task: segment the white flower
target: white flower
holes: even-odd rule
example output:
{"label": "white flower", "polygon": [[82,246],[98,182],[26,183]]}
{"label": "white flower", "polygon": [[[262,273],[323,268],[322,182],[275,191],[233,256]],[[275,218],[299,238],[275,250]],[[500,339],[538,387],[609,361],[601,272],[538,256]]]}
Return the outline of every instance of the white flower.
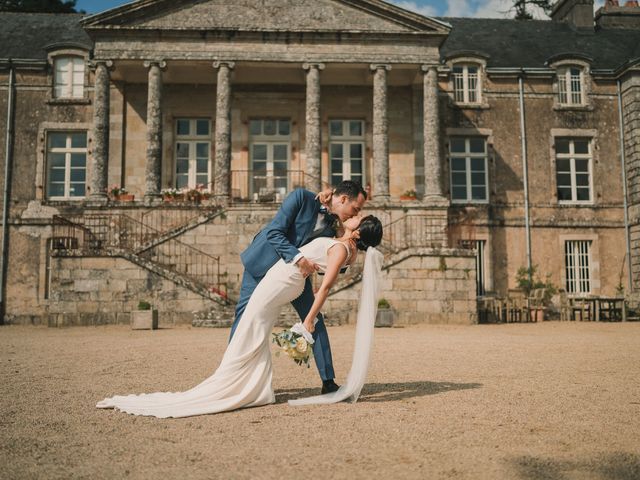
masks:
{"label": "white flower", "polygon": [[306,340],[302,337],[296,341],[296,350],[302,354],[306,353],[308,348],[308,344]]}

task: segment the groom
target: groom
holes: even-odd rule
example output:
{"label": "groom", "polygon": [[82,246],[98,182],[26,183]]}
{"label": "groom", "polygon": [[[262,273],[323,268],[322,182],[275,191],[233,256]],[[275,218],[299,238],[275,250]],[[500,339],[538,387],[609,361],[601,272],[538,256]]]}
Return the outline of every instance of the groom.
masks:
{"label": "groom", "polygon": [[[343,222],[358,214],[364,205],[367,195],[360,184],[352,181],[343,181],[331,193],[326,191],[327,203],[323,206],[314,193],[301,189],[294,190],[284,201],[273,220],[255,236],[252,242],[240,256],[245,269],[239,298],[231,331],[232,338],[253,291],[270,268],[281,258],[287,263],[294,263],[306,279],[304,290],[301,296],[291,303],[303,321],[310,310],[314,300],[311,282],[309,276],[319,269],[318,265],[303,256],[298,248],[319,237],[335,237],[336,218]],[[315,361],[323,383],[322,394],[329,393],[337,390],[328,335],[322,315],[318,313],[318,319],[313,335],[315,342],[313,346]]]}

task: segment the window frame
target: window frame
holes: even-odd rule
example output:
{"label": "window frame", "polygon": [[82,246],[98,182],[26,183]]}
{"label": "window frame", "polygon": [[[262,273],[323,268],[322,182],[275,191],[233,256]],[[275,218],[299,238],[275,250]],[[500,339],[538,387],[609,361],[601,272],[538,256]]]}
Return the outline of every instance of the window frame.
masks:
{"label": "window frame", "polygon": [[[549,67],[555,71],[552,78],[553,109],[558,110],[593,110],[591,98],[591,77],[590,64],[592,60],[586,57],[575,56],[571,55],[562,55],[546,62]],[[571,86],[571,77],[570,73],[572,68],[580,69],[580,103],[576,103],[572,101]],[[566,95],[566,101],[563,101],[562,94]]]}
{"label": "window frame", "polygon": [[[59,130],[53,129],[47,131],[44,139],[45,145],[44,198],[48,201],[54,202],[65,201],[84,201],[89,195],[88,189],[89,165],[89,136],[88,131],[81,129],[63,129]],[[50,195],[50,156],[52,153],[65,154],[65,163],[64,196],[54,196]],[[71,184],[71,155],[74,153],[84,153],[85,157],[85,162],[84,169],[85,173],[84,184],[84,196],[69,196]],[[66,134],[66,142],[65,147],[60,147],[50,148],[49,143],[50,137],[55,134]],[[85,136],[85,147],[71,147],[71,134],[83,133]],[[81,182],[72,182],[76,184]]]}
{"label": "window frame", "polygon": [[[558,87],[558,91],[557,102],[559,106],[570,107],[580,107],[586,105],[585,98],[585,80],[584,67],[577,65],[562,65],[556,69],[556,79]],[[578,76],[577,74],[579,90],[576,93],[573,88],[575,75],[574,76],[573,70],[578,70]],[[574,96],[579,94],[579,101],[574,101]]]}
{"label": "window frame", "polygon": [[[197,152],[197,144],[207,144],[207,181],[205,185],[205,189],[210,189],[212,182],[212,163],[213,159],[212,150],[212,131],[213,123],[210,117],[191,117],[181,116],[174,118],[174,142],[173,151],[174,155],[173,178],[173,184],[176,189],[178,188],[178,145],[181,143],[189,145],[187,181],[187,186],[179,188],[195,189],[200,185],[197,181],[197,161],[198,157]],[[197,122],[204,120],[208,121],[208,135],[197,135]],[[189,134],[185,135],[178,134],[178,122],[189,120]]]}
{"label": "window frame", "polygon": [[[555,192],[557,201],[559,205],[593,205],[595,201],[593,174],[594,157],[593,138],[582,136],[554,136],[553,139],[555,184],[556,190]],[[576,179],[576,170],[575,166],[576,160],[588,160],[589,190],[589,200],[577,200],[577,191],[578,187]],[[559,195],[558,170],[558,160],[569,160],[571,181],[570,185],[572,200],[561,200]],[[575,154],[575,141],[587,141],[588,149],[588,154]],[[557,148],[557,142],[560,140],[565,140],[569,142],[569,153],[558,153]]]}
{"label": "window frame", "polygon": [[[450,200],[452,204],[461,205],[469,204],[484,205],[490,203],[489,174],[489,142],[487,137],[483,135],[450,135],[448,138],[448,150],[447,155],[449,171]],[[483,158],[484,162],[485,194],[485,199],[479,200],[473,198],[472,190],[473,184],[471,180],[471,162],[472,158]],[[467,190],[467,199],[454,199],[453,166],[452,158],[465,158],[465,169],[466,181],[465,186]],[[484,151],[482,154],[470,151],[470,140],[473,138],[481,138],[484,142]],[[452,139],[465,139],[465,152],[452,152]]]}
{"label": "window frame", "polygon": [[[275,117],[251,117],[248,121],[248,134],[249,146],[248,171],[249,175],[248,182],[248,191],[250,196],[259,198],[263,195],[267,195],[273,193],[284,196],[293,190],[292,184],[296,182],[292,177],[293,148],[292,144],[293,140],[293,129],[294,123],[292,119],[288,117],[273,116]],[[266,145],[266,159],[264,160],[266,168],[264,177],[267,186],[256,188],[254,169],[254,152],[257,145]],[[274,184],[283,177],[275,175],[276,168],[275,167],[276,163],[282,161],[274,159],[275,147],[286,145],[287,158],[286,161],[286,187],[278,187]],[[271,121],[275,122],[275,134],[265,134],[265,122]],[[252,133],[252,122],[261,122],[261,126],[260,133]],[[281,134],[281,122],[288,122],[288,134],[285,135]]]}
{"label": "window frame", "polygon": [[[90,104],[89,96],[90,84],[89,82],[91,69],[89,62],[89,51],[80,47],[73,47],[61,48],[57,47],[49,52],[47,57],[48,67],[48,79],[49,91],[47,103],[52,104]],[[83,67],[82,84],[82,95],[76,96],[56,96],[56,83],[57,61],[64,58],[77,58],[82,60]]]}
{"label": "window frame", "polygon": [[[451,66],[451,71],[453,90],[453,97],[454,103],[461,105],[482,105],[482,76],[481,74],[482,68],[481,64],[468,61],[457,61]],[[470,86],[470,81],[471,83],[469,68],[473,68],[477,69],[476,76],[476,84],[474,90]],[[462,68],[461,78],[462,84],[462,99],[459,99],[457,93],[461,90],[457,89],[457,85],[460,73],[456,73],[455,69]],[[470,99],[472,91],[475,93],[476,99],[472,100]]]}
{"label": "window frame", "polygon": [[[342,145],[343,152],[342,165],[343,168],[341,173],[342,181],[352,179],[351,170],[351,145],[361,145],[361,164],[362,170],[360,174],[361,179],[360,183],[364,185],[366,177],[366,120],[358,118],[330,118],[327,123],[328,127],[328,175],[329,183],[333,185],[332,178],[334,176],[332,164],[333,163],[332,148],[333,144],[338,144]],[[332,122],[342,122],[342,135],[336,136],[331,134],[331,126]],[[351,122],[358,122],[360,126],[361,135],[350,135],[350,128]],[[348,171],[349,178],[344,178]]]}
{"label": "window frame", "polygon": [[[593,240],[589,239],[564,239],[564,251],[563,255],[565,288],[568,295],[579,297],[593,294],[595,286],[593,276],[594,263],[593,260]],[[580,261],[580,256],[586,256],[586,260],[587,278],[585,279],[581,273],[585,267]],[[570,275],[569,260],[572,257],[571,273]],[[586,281],[588,287],[585,291],[583,287]],[[572,244],[572,251],[569,253],[569,245]],[[586,246],[586,249],[577,247]]]}

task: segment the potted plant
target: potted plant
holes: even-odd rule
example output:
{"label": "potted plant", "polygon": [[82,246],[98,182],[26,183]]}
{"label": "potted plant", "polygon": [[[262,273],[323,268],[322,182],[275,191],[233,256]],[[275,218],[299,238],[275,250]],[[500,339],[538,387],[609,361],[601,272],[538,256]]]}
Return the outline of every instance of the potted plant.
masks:
{"label": "potted plant", "polygon": [[113,185],[109,188],[108,192],[111,198],[117,201],[133,201],[135,197],[134,195],[129,193],[125,188],[118,185]]}
{"label": "potted plant", "polygon": [[417,192],[414,190],[406,190],[400,197],[401,200],[406,201],[415,201],[417,198]]}
{"label": "potted plant", "polygon": [[210,193],[203,184],[199,184],[194,188],[190,188],[185,190],[184,194],[185,200],[196,204],[201,203],[202,200],[209,199]]}
{"label": "potted plant", "polygon": [[138,309],[132,312],[131,313],[131,329],[138,330],[144,329],[149,330],[153,330],[158,328],[158,313],[157,309],[153,309],[151,304],[145,300],[141,300],[138,305]]}
{"label": "potted plant", "polygon": [[375,324],[375,327],[392,327],[395,320],[395,312],[392,308],[390,304],[385,298],[381,298],[378,302],[378,307]]}
{"label": "potted plant", "polygon": [[162,197],[163,197],[163,201],[166,202],[170,203],[182,200],[183,196],[182,196],[181,192],[174,188],[168,188],[161,191]]}
{"label": "potted plant", "polygon": [[[528,300],[530,315],[530,320],[534,322],[544,320],[544,313],[545,309],[549,304],[553,295],[557,294],[557,288],[551,281],[548,274],[543,282],[537,274],[537,265],[530,268],[524,267],[519,268],[516,275],[516,280],[518,287],[524,294]],[[532,293],[536,290],[536,296],[532,299]]]}

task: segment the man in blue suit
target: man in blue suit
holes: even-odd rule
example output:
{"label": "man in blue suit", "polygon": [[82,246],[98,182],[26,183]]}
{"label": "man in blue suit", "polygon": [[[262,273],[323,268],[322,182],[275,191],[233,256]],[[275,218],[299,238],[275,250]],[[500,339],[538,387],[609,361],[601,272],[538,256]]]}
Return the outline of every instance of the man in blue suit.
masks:
{"label": "man in blue suit", "polygon": [[[335,218],[344,221],[358,214],[366,201],[366,193],[360,184],[350,181],[344,181],[331,193],[325,193],[328,198],[324,206],[317,198],[316,194],[303,189],[296,189],[286,198],[273,220],[255,236],[251,244],[240,256],[245,269],[239,298],[231,331],[231,338],[234,333],[250,298],[257,285],[271,267],[281,258],[287,263],[295,263],[306,279],[304,291],[292,304],[303,321],[310,310],[314,300],[310,275],[319,269],[318,265],[303,256],[298,248],[318,237],[335,237]],[[328,335],[321,313],[319,315],[313,335],[315,342],[313,346],[315,361],[321,378],[323,382],[322,393],[329,393],[339,389],[336,384]]]}

